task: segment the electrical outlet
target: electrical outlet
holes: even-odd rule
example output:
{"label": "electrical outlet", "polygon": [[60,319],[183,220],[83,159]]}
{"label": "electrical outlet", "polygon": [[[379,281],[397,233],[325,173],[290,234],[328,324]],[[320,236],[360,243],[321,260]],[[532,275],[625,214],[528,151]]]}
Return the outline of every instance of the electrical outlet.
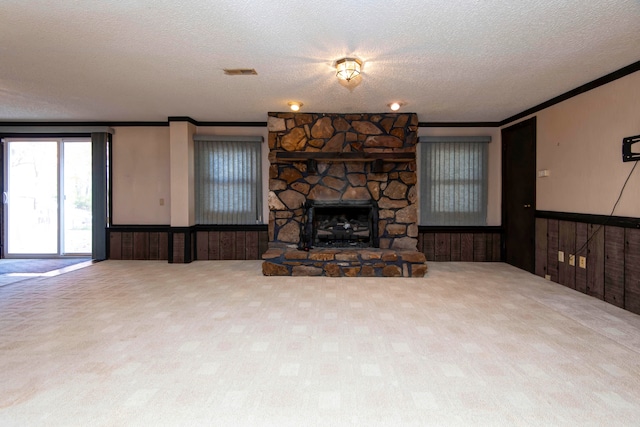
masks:
{"label": "electrical outlet", "polygon": [[579,259],[579,267],[585,269],[586,267],[586,257],[582,256],[580,256]]}
{"label": "electrical outlet", "polygon": [[563,251],[559,251],[558,254],[558,261],[560,262],[564,262],[564,253]]}
{"label": "electrical outlet", "polygon": [[569,265],[571,266],[575,266],[575,256],[574,254],[570,254],[569,257]]}

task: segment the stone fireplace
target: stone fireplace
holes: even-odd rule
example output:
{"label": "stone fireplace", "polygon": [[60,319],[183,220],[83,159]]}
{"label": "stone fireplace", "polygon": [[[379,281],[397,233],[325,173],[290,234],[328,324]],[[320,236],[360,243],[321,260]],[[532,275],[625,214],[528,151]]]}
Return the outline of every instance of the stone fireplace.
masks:
{"label": "stone fireplace", "polygon": [[269,250],[264,254],[263,273],[267,275],[394,276],[420,277],[426,273],[425,255],[417,251],[417,227],[416,150],[418,120],[416,114],[329,114],[269,113],[268,123],[269,133]]}

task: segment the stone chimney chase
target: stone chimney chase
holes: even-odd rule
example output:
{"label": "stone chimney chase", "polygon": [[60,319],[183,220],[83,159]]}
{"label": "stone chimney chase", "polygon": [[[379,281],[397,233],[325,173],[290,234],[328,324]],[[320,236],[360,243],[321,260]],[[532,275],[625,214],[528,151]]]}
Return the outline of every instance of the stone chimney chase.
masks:
{"label": "stone chimney chase", "polygon": [[[264,255],[263,274],[268,275],[328,275],[333,276],[354,275],[377,276],[422,276],[426,271],[424,255],[417,250],[418,227],[417,223],[416,152],[418,117],[414,114],[333,114],[269,113],[268,121],[270,158],[268,203],[269,207],[269,250]],[[377,206],[377,241],[380,247],[363,250],[349,249],[310,249],[301,247],[301,230],[305,223],[305,207],[308,201],[332,202],[371,201]],[[389,260],[383,263],[383,256]]]}

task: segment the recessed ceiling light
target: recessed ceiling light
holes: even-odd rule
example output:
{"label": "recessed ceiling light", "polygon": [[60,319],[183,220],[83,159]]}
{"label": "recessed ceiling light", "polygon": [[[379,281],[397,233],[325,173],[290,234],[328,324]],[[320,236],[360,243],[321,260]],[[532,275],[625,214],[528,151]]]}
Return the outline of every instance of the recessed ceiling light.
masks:
{"label": "recessed ceiling light", "polygon": [[404,104],[402,104],[398,102],[395,102],[388,104],[389,108],[393,111],[396,111],[400,109],[400,107]]}
{"label": "recessed ceiling light", "polygon": [[303,105],[301,102],[297,102],[293,101],[288,103],[289,107],[292,111],[299,111],[300,109]]}

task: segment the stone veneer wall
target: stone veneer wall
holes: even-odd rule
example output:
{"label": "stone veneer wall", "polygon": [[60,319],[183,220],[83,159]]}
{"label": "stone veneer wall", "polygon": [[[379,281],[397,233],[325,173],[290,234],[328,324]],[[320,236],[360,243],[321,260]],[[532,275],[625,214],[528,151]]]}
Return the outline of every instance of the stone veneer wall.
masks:
{"label": "stone veneer wall", "polygon": [[[416,162],[415,157],[418,121],[417,114],[339,114],[269,113],[268,122],[270,155],[269,186],[269,247],[296,247],[300,242],[300,229],[304,214],[304,205],[307,200],[375,200],[379,208],[378,234],[380,249],[416,250],[418,233],[417,216]],[[346,161],[318,161],[316,171],[309,171],[307,161],[281,160],[277,159],[278,152],[337,153],[362,153],[364,157]],[[374,162],[366,160],[366,153],[413,153],[412,160],[406,161],[385,160],[382,164],[382,169],[374,171]]]}

